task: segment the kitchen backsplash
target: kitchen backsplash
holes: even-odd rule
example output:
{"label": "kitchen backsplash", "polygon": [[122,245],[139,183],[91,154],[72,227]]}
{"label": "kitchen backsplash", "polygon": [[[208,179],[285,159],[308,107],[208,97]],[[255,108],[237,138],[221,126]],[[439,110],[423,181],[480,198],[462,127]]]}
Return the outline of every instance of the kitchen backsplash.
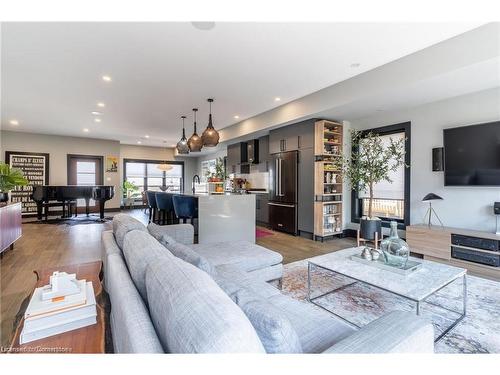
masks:
{"label": "kitchen backsplash", "polygon": [[253,172],[249,174],[238,174],[237,177],[245,179],[250,183],[251,188],[258,189],[264,189],[268,190],[269,182],[269,173],[267,172]]}

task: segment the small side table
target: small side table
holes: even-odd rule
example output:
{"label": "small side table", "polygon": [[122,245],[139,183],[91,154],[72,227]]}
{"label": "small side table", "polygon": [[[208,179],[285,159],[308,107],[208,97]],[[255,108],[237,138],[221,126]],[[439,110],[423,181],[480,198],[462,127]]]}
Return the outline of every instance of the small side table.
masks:
{"label": "small side table", "polygon": [[[24,323],[24,313],[28,304],[23,304],[18,314],[19,322],[16,327],[9,351],[11,353],[78,353],[82,354],[91,353],[106,353],[106,336],[107,326],[105,308],[105,299],[100,277],[102,266],[102,261],[93,262],[66,266],[54,267],[34,271],[37,277],[37,281],[35,288],[49,284],[49,278],[54,271],[61,271],[76,274],[77,279],[85,279],[92,282],[96,298],[97,318],[96,324],[38,340],[33,341],[26,344],[20,345],[19,340]],[[32,291],[29,298],[33,295]]]}

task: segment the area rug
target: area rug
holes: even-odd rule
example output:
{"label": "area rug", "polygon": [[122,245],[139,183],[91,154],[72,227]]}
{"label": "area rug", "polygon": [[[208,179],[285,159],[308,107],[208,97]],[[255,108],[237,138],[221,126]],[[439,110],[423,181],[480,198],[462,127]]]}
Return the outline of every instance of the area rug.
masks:
{"label": "area rug", "polygon": [[275,234],[269,231],[257,228],[256,231],[256,238],[260,238],[270,236]]}
{"label": "area rug", "polygon": [[91,215],[87,217],[85,214],[81,216],[68,218],[50,218],[47,220],[43,219],[39,221],[35,219],[27,221],[23,221],[23,224],[42,224],[61,225],[65,225],[72,226],[76,225],[97,224],[102,224],[112,220],[112,217],[105,217],[103,221],[101,221],[99,215]]}
{"label": "area rug", "polygon": [[[500,353],[500,283],[473,276],[467,276],[467,313],[465,318],[452,330],[445,335],[435,346],[435,353]],[[359,326],[365,325],[377,318],[394,310],[415,311],[415,305],[404,299],[370,286],[358,283],[321,298],[316,301],[329,310],[333,311]],[[307,301],[307,271],[308,259],[284,265],[283,292],[296,299]],[[457,311],[461,311],[462,293],[462,285],[460,280],[438,292],[430,301]],[[433,321],[436,333],[442,332],[444,328],[448,327],[459,315],[446,310],[424,303],[421,314]],[[335,287],[349,283],[346,279],[317,269],[314,273],[314,295],[319,295]],[[322,309],[314,305],[318,309]]]}

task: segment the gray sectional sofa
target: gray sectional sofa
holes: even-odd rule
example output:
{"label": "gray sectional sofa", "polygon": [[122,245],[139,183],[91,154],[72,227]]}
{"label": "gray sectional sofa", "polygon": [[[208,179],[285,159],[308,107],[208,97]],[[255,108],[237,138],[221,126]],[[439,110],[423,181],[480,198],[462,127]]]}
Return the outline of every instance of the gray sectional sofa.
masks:
{"label": "gray sectional sofa", "polygon": [[357,330],[327,312],[307,303],[290,298],[268,282],[282,278],[282,255],[254,244],[242,242],[201,245],[193,244],[193,227],[188,224],[161,226],[151,225],[147,227],[129,215],[119,214],[113,219],[113,231],[103,232],[103,253],[104,285],[110,297],[111,307],[111,328],[115,353],[350,353],[433,352],[434,334],[431,323],[410,313],[395,311]]}

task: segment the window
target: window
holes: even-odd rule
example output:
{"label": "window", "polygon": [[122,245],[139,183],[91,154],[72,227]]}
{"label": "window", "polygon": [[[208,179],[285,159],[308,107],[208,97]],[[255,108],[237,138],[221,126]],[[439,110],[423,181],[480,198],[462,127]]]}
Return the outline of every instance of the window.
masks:
{"label": "window", "polygon": [[[103,156],[77,155],[67,154],[67,171],[68,173],[67,177],[68,185],[78,185],[89,186],[102,185],[103,181]],[[85,199],[77,199],[77,206],[80,207],[85,206]],[[91,207],[95,206],[95,201],[90,198],[89,205]]]}
{"label": "window", "polygon": [[[404,229],[405,225],[409,225],[410,176],[410,168],[406,168],[402,165],[398,170],[390,173],[390,178],[393,182],[391,183],[383,181],[374,186],[373,214],[383,220],[383,226],[388,226],[389,221],[394,220],[398,222],[401,229]],[[367,132],[371,131],[380,135],[384,144],[389,144],[390,138],[396,140],[406,138],[405,146],[406,152],[406,164],[410,165],[410,122],[365,131]],[[369,192],[365,191],[353,191],[352,196],[352,206],[351,213],[353,222],[359,222],[360,217],[367,215],[368,211],[369,197]]]}
{"label": "window", "polygon": [[139,189],[139,193],[148,190],[157,191],[180,192],[184,190],[183,182],[184,168],[184,163],[182,162],[147,160],[138,160],[124,159],[124,179],[135,184]]}
{"label": "window", "polygon": [[207,183],[209,174],[215,173],[216,169],[215,167],[216,165],[216,159],[209,159],[211,160],[202,161],[201,164],[201,169],[200,182],[201,183],[196,186],[196,191],[201,192],[208,192],[208,185]]}

